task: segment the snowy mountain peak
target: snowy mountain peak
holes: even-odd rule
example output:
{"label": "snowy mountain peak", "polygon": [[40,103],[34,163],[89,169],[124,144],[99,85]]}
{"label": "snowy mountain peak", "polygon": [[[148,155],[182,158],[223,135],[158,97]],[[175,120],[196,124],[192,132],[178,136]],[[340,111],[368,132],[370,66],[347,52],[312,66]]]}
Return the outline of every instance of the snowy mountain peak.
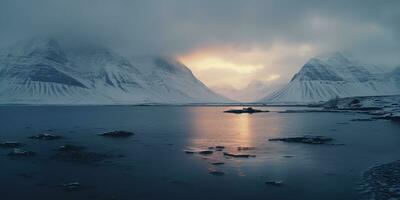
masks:
{"label": "snowy mountain peak", "polygon": [[196,78],[187,67],[174,60],[155,56],[148,59],[144,62],[140,61],[130,60],[101,45],[76,45],[67,47],[52,39],[35,39],[22,42],[0,55],[0,103],[49,104],[132,104],[155,103],[207,103],[226,102],[226,99],[214,93]]}
{"label": "snowy mountain peak", "polygon": [[340,52],[333,52],[335,53],[331,53],[319,55],[311,59],[315,59],[320,60],[327,63],[331,63],[333,65],[337,65],[353,63],[359,62],[356,59],[348,55],[346,55]]}
{"label": "snowy mountain peak", "polygon": [[181,63],[175,59],[167,56],[139,56],[137,57],[132,57],[130,60],[133,65],[139,65],[138,70],[139,68],[141,72],[146,74],[158,72],[159,73],[170,73],[175,74],[173,73],[188,74],[192,74],[191,70],[183,64]]}
{"label": "snowy mountain peak", "polygon": [[187,68],[181,64],[168,58],[162,57],[156,57],[153,62],[154,62],[154,64],[160,68],[170,72],[173,73],[184,70],[188,69]]}
{"label": "snowy mountain peak", "polygon": [[33,39],[25,40],[18,43],[10,49],[9,53],[12,55],[24,56],[35,55],[43,55],[49,53],[57,53],[57,54],[61,52],[61,48],[59,44],[56,40],[52,39],[36,38]]}
{"label": "snowy mountain peak", "polygon": [[6,57],[0,59],[2,66],[0,73],[1,80],[4,85],[15,84],[20,86],[39,83],[50,83],[66,85],[70,85],[76,87],[84,87],[86,86],[73,77],[69,76],[66,72],[68,63],[67,59],[65,55],[58,44],[55,40],[50,40],[34,39],[17,45],[9,50]]}
{"label": "snowy mountain peak", "polygon": [[305,81],[312,80],[333,81],[340,81],[343,79],[337,75],[333,70],[328,68],[332,67],[326,62],[322,60],[314,58],[312,58],[303,66],[299,72],[294,75],[291,81]]}
{"label": "snowy mountain peak", "polygon": [[293,104],[313,103],[328,100],[337,97],[365,96],[378,95],[385,95],[400,94],[400,78],[396,79],[396,71],[391,72],[388,68],[371,65],[360,62],[353,58],[340,53],[332,54],[311,58],[293,77],[289,84],[260,100],[261,102],[278,103],[295,103]]}
{"label": "snowy mountain peak", "polygon": [[356,61],[346,56],[339,52],[334,53],[322,55],[309,59],[299,72],[292,77],[292,81],[298,80],[299,81],[317,80],[326,81],[343,81],[343,78],[337,73],[335,68],[339,68],[346,67],[352,65],[357,65]]}
{"label": "snowy mountain peak", "polygon": [[317,80],[324,81],[355,81],[364,82],[375,79],[382,79],[382,74],[387,72],[386,68],[378,67],[373,65],[369,65],[361,62],[351,57],[345,55],[341,53],[335,53],[327,55],[311,58],[302,68],[292,79],[293,82],[294,80],[303,81]]}

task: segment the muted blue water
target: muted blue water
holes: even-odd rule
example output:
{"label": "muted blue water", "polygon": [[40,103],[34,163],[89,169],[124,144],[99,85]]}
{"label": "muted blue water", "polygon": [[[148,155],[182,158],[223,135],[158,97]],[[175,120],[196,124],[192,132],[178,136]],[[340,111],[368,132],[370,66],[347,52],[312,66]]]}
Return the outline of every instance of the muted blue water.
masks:
{"label": "muted blue water", "polygon": [[[356,188],[362,172],[377,163],[382,163],[400,159],[400,125],[389,121],[351,122],[351,119],[369,117],[364,115],[351,113],[280,113],[276,112],[238,115],[223,113],[228,107],[130,106],[1,106],[0,111],[0,141],[9,140],[16,140],[27,144],[22,148],[38,152],[36,157],[21,160],[10,159],[7,155],[9,149],[0,149],[0,191],[1,199],[245,199],[356,199],[360,197]],[[85,146],[90,151],[115,155],[125,155],[94,164],[86,164],[57,161],[50,159],[57,147],[63,144],[73,144]],[[236,152],[237,146],[253,146],[257,148],[252,154],[257,154],[255,158],[244,159],[224,158],[219,151],[211,156],[187,155],[182,150],[189,148],[205,148],[216,145],[226,146],[228,151]],[[295,144],[266,141],[272,137],[282,137],[306,135],[323,135],[335,138],[337,143],[345,143],[345,146],[334,146]],[[102,138],[95,134],[111,130],[126,130],[136,132],[135,136],[123,139]],[[56,141],[37,141],[26,138],[46,130],[50,130],[67,138]],[[67,192],[56,186],[61,183],[79,181],[82,185],[89,186],[85,190]],[[276,187],[263,184],[268,180],[284,180],[284,186]],[[210,170],[224,171],[225,176],[214,176],[209,174]],[[209,163],[222,160],[226,165],[214,166]],[[294,108],[272,107],[262,109],[281,110]]]}

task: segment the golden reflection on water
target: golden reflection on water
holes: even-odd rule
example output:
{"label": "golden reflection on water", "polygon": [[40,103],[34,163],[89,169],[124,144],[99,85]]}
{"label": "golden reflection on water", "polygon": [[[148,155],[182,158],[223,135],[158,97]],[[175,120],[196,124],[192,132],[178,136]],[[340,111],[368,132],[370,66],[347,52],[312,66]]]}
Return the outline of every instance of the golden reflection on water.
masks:
{"label": "golden reflection on water", "polygon": [[[231,108],[200,107],[202,108],[194,108],[191,112],[191,133],[189,138],[188,136],[188,144],[187,148],[206,150],[210,147],[221,146],[225,146],[224,152],[225,151],[232,153],[259,154],[263,153],[268,135],[274,135],[279,134],[279,120],[261,114],[248,115],[250,114],[235,114],[223,113],[223,110],[229,109]],[[217,162],[225,162],[225,166],[229,166],[234,173],[239,176],[246,176],[246,174],[242,167],[243,164],[249,162],[262,164],[262,162],[258,162],[257,158],[236,158],[224,157],[222,152],[215,151],[212,155],[194,155],[211,164],[206,167],[211,171],[219,170],[221,166],[214,166],[210,163]],[[237,147],[256,147],[256,150],[252,151],[238,151]]]}
{"label": "golden reflection on water", "polygon": [[253,132],[252,120],[250,115],[246,114],[239,115],[231,114],[224,113],[214,108],[197,108],[193,113],[191,128],[194,134],[191,139],[190,143],[196,146],[205,147],[220,145],[224,145],[228,147],[236,147],[250,146],[254,144],[252,140]]}

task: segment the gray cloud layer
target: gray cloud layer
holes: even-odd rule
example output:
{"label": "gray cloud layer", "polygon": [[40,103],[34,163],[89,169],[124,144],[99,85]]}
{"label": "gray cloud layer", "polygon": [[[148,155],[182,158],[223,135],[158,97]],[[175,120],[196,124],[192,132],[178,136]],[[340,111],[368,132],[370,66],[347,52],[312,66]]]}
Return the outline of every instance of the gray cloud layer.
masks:
{"label": "gray cloud layer", "polygon": [[276,41],[282,41],[291,44],[310,44],[319,52],[334,51],[338,50],[350,52],[369,61],[391,65],[400,64],[400,0],[352,0],[341,0],[331,1],[313,0],[293,1],[283,0],[144,0],[121,1],[93,0],[25,0],[0,0],[0,44],[7,44],[14,40],[31,35],[49,33],[76,35],[107,42],[119,49],[131,54],[159,54],[178,55],[199,48],[210,46],[222,46],[226,45],[242,49],[257,47],[267,49]]}

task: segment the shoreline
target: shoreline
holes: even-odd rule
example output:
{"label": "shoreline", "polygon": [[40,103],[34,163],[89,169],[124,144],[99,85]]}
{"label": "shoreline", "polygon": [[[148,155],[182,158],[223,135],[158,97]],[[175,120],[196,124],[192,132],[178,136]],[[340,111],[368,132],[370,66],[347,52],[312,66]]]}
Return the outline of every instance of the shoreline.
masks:
{"label": "shoreline", "polygon": [[396,199],[400,198],[400,160],[375,166],[374,166],[362,173],[363,185],[362,183],[363,191],[360,193],[369,195],[371,199],[381,200],[388,199]]}

